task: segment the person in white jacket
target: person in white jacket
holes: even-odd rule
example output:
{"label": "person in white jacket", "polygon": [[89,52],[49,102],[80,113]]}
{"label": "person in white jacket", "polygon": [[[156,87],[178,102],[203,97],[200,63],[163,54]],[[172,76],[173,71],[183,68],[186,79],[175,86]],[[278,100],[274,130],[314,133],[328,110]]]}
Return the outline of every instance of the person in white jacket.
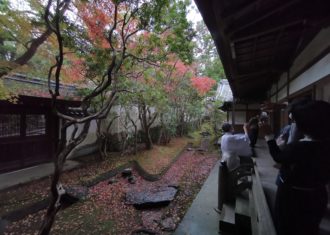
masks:
{"label": "person in white jacket", "polygon": [[222,124],[222,129],[224,133],[224,134],[221,138],[221,150],[223,153],[226,152],[233,152],[240,156],[250,157],[252,155],[252,151],[250,145],[249,147],[250,142],[248,134],[248,125],[246,122],[243,127],[244,133],[245,134],[239,133],[241,134],[234,134],[234,129],[231,124],[227,123]]}
{"label": "person in white jacket", "polygon": [[224,133],[220,140],[222,156],[222,161],[226,161],[229,169],[231,168],[233,169],[239,166],[240,162],[239,157],[243,158],[252,156],[252,151],[250,146],[250,142],[248,134],[248,125],[246,122],[243,127],[244,133],[245,134],[234,134],[234,129],[231,124],[227,123],[222,124],[222,129]]}

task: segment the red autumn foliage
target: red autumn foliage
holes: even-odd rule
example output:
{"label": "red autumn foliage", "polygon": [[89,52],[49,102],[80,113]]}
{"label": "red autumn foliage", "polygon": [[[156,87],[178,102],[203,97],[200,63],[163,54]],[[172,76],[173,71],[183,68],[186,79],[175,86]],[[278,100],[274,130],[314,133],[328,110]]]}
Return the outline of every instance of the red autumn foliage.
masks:
{"label": "red autumn foliage", "polygon": [[76,58],[72,57],[68,57],[69,61],[69,63],[63,66],[63,73],[64,77],[63,80],[65,83],[69,83],[72,84],[72,83],[76,84],[81,82],[84,81],[86,73],[86,69],[84,63],[85,62],[81,59]]}
{"label": "red autumn foliage", "polygon": [[185,64],[174,55],[170,55],[169,58],[168,67],[169,67],[165,73],[166,73],[167,78],[164,85],[164,90],[169,93],[174,92],[178,87],[183,80],[194,74],[195,74],[195,70],[194,65],[189,65]]}
{"label": "red autumn foliage", "polygon": [[[109,48],[112,46],[115,48],[121,48],[123,42],[119,43],[120,37],[110,42],[107,38],[110,30],[114,25],[114,20],[115,4],[111,1],[100,0],[98,1],[93,1],[85,3],[78,4],[79,14],[84,23],[87,28],[88,35],[90,42],[94,44],[94,46],[105,49]],[[124,16],[120,12],[125,12],[127,7],[128,7],[126,3],[122,3],[118,5],[119,8],[116,22],[117,26],[113,33],[117,35],[121,35],[120,29],[123,29],[124,37],[133,32],[137,29],[137,23],[135,19],[130,19],[130,21],[125,23],[125,27],[123,27],[124,21]],[[128,45],[124,45],[128,47]]]}
{"label": "red autumn foliage", "polygon": [[[199,187],[207,177],[217,160],[217,154],[208,154],[204,155],[191,151],[185,151],[174,163],[162,177],[159,181],[153,182],[147,181],[140,176],[137,171],[133,170],[133,174],[136,178],[136,182],[133,186],[124,178],[119,174],[114,178],[118,181],[112,184],[108,184],[108,180],[103,181],[93,186],[89,190],[89,197],[84,201],[77,203],[66,209],[61,211],[52,230],[52,234],[71,234],[79,232],[86,234],[131,234],[133,230],[142,228],[154,231],[158,234],[169,234],[162,230],[160,221],[165,218],[172,218],[177,225],[182,218],[187,208],[184,206],[190,204]],[[180,189],[175,199],[168,207],[146,210],[137,210],[131,205],[127,205],[125,201],[125,193],[131,190],[150,190],[154,188],[168,185],[179,185]],[[35,234],[40,225],[40,221],[45,211],[43,210],[10,224],[6,229],[5,234]],[[91,169],[89,167],[66,173],[66,177],[71,181],[77,173],[75,171],[82,171],[86,174],[95,173],[95,168]],[[33,190],[36,191],[44,192],[47,187],[39,182],[35,182]],[[112,227],[104,227],[112,221]]]}
{"label": "red autumn foliage", "polygon": [[211,90],[211,89],[216,83],[216,81],[208,77],[194,77],[192,78],[191,79],[191,83],[193,87],[194,87],[201,96],[206,94],[207,92]]}

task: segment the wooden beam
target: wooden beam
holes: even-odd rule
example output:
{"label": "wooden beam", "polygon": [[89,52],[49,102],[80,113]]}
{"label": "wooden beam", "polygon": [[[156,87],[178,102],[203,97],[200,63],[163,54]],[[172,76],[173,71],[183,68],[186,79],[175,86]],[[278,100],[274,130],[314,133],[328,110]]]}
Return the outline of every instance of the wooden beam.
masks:
{"label": "wooden beam", "polygon": [[246,24],[240,24],[239,27],[235,28],[232,29],[232,26],[231,29],[233,30],[228,31],[229,37],[231,37],[236,33],[261,21],[262,21],[270,16],[271,16],[274,14],[284,10],[297,3],[301,1],[299,0],[293,0],[291,1],[286,3],[266,13],[261,16],[256,18],[256,19],[249,22],[246,22]]}
{"label": "wooden beam", "polygon": [[236,38],[232,38],[232,42],[236,43],[239,42],[251,39],[267,34],[281,30],[282,30],[289,27],[296,25],[303,22],[305,20],[303,19],[299,19],[279,26],[259,32],[252,34],[250,34],[247,36]]}
{"label": "wooden beam", "polygon": [[235,76],[233,80],[235,81],[236,79],[245,78],[243,77],[259,76],[266,73],[270,73],[270,70],[258,70],[260,71],[249,73],[243,74]]}
{"label": "wooden beam", "polygon": [[260,55],[257,57],[255,56],[252,51],[245,53],[239,53],[238,49],[237,51],[236,49],[236,61],[237,63],[242,62],[261,59],[261,58],[272,57],[278,53],[277,50],[288,49],[292,47],[292,46],[296,44],[292,41],[291,41],[284,43],[279,44],[279,39],[281,35],[280,33],[274,41],[274,42],[267,47],[269,48],[258,49],[257,52]]}
{"label": "wooden beam", "polygon": [[265,69],[258,71],[239,75],[238,75],[234,77],[233,76],[233,81],[237,79],[241,79],[246,77],[250,77],[248,78],[245,79],[250,79],[251,77],[256,78],[254,77],[260,76],[267,73],[272,75],[277,74],[283,72],[282,70],[276,69]]}
{"label": "wooden beam", "polygon": [[280,31],[277,36],[276,40],[274,42],[272,50],[272,55],[269,59],[269,65],[271,65],[275,59],[277,55],[276,50],[278,48],[279,42],[285,30],[284,29]]}
{"label": "wooden beam", "polygon": [[294,60],[298,54],[299,50],[302,45],[302,41],[303,42],[306,31],[306,22],[308,21],[304,20],[303,23],[304,28],[303,29],[300,34],[299,40],[297,44],[296,43],[295,51],[292,55],[290,59],[290,63],[291,65],[294,61]]}
{"label": "wooden beam", "polygon": [[[259,53],[268,51],[272,53],[268,53],[270,54],[274,54],[273,50],[274,51],[276,49],[282,48],[292,44],[292,41],[289,41],[285,43],[281,43],[279,46],[278,43],[273,43],[278,41],[277,40],[278,36],[275,38],[277,39],[272,41],[266,49],[266,47],[260,48],[256,51]],[[249,55],[251,55],[253,51],[252,52],[252,47],[248,48],[251,50],[243,49],[248,52],[240,52],[244,50],[240,49],[237,49],[237,46],[236,48],[236,57],[238,60],[241,56],[243,57]],[[276,46],[276,48],[273,47]]]}
{"label": "wooden beam", "polygon": [[223,17],[223,21],[227,22],[232,18],[239,18],[241,17],[250,11],[260,3],[263,1],[261,0],[255,0],[249,3],[245,6],[239,9],[234,9],[233,12],[229,13],[230,14],[225,14]]}
{"label": "wooden beam", "polygon": [[253,53],[252,55],[253,61],[252,67],[255,68],[256,60],[256,54],[257,48],[256,50],[257,46],[258,38],[257,36],[254,40],[253,50],[252,54]]}
{"label": "wooden beam", "polygon": [[239,57],[236,61],[238,64],[243,63],[249,62],[254,63],[255,63],[255,61],[265,60],[267,57],[267,59],[273,55],[271,54],[267,55],[265,55],[256,57],[255,55],[250,56],[253,58],[251,58],[239,59]]}

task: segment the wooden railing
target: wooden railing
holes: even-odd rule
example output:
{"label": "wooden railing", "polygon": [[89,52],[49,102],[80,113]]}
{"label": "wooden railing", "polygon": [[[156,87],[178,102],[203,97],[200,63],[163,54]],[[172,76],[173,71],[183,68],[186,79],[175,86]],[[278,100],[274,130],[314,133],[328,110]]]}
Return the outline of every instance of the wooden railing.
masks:
{"label": "wooden railing", "polygon": [[218,205],[218,208],[221,213],[219,225],[220,231],[232,234],[257,235],[276,235],[276,232],[268,205],[265,197],[257,167],[253,161],[249,164],[245,164],[241,166],[233,171],[228,171],[225,161],[220,164],[219,173]]}

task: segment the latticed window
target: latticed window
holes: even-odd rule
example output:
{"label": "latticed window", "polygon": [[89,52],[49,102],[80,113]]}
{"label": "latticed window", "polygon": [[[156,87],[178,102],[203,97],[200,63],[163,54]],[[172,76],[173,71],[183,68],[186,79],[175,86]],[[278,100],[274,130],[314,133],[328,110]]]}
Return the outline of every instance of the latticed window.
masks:
{"label": "latticed window", "polygon": [[31,136],[42,135],[46,134],[46,122],[45,115],[35,114],[31,115],[26,115],[26,136]]}
{"label": "latticed window", "polygon": [[20,136],[20,115],[16,114],[0,114],[0,137],[7,137]]}

